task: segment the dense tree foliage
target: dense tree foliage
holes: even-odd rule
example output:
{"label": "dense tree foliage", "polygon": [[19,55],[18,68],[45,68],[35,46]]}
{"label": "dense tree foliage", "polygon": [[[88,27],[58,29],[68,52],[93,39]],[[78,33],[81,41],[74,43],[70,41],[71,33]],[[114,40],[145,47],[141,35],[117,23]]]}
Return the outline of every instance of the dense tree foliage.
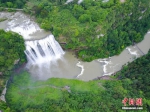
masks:
{"label": "dense tree foliage", "polygon": [[37,1],[33,0],[29,0],[29,1],[25,10],[32,10],[36,16],[38,21],[41,25],[41,27],[52,32],[60,43],[67,43],[63,47],[67,49],[71,49],[77,51],[77,55],[83,60],[90,61],[96,58],[101,58],[111,56],[120,53],[126,46],[130,45],[134,42],[138,42],[142,40],[145,34],[150,27],[150,9],[149,5],[150,1],[148,0],[127,0],[123,3],[120,2],[120,0],[110,0],[107,2],[103,2],[103,0],[83,0],[83,3],[77,4],[78,0],[73,0],[75,1],[65,4],[66,0],[55,0],[57,1],[49,0],[39,0]]}
{"label": "dense tree foliage", "polygon": [[20,64],[26,61],[25,58],[26,60],[24,52],[25,49],[24,42],[23,38],[19,35],[15,33],[11,32],[5,32],[4,30],[0,30],[0,83],[1,81],[0,90],[0,94],[2,90],[2,85],[3,87],[5,83],[6,83],[4,79],[5,79],[9,76],[11,71],[15,64],[19,64],[20,62]]}
{"label": "dense tree foliage", "polygon": [[13,112],[13,110],[9,108],[7,104],[3,101],[0,100],[0,110],[4,112]]}
{"label": "dense tree foliage", "polygon": [[126,66],[120,71],[110,80],[98,80],[86,82],[81,81],[77,80],[62,79],[52,78],[46,81],[39,81],[33,80],[27,72],[25,72],[19,75],[14,77],[13,83],[11,83],[8,87],[6,96],[7,102],[10,108],[17,112],[17,111],[28,112],[52,112],[50,111],[57,112],[95,112],[125,112],[121,109],[123,105],[122,100],[125,98],[142,98],[143,108],[142,112],[148,112],[150,109],[150,97],[149,90],[150,92],[149,76],[150,72],[149,68],[150,58],[150,50],[148,54],[138,59],[131,63]]}
{"label": "dense tree foliage", "polygon": [[[25,11],[30,12],[29,9],[33,11],[36,16],[38,21],[43,29],[50,30],[56,36],[58,41],[67,43],[64,47],[67,49],[72,49],[77,51],[79,57],[86,61],[90,61],[96,58],[105,57],[116,54],[118,54],[127,46],[134,42],[138,42],[142,40],[145,34],[150,27],[150,15],[149,0],[127,0],[123,3],[118,0],[109,0],[108,2],[104,2],[101,0],[84,0],[81,4],[77,4],[77,0],[67,4],[65,4],[66,0],[29,0],[25,7]],[[19,75],[14,76],[12,83],[8,85],[6,97],[7,105],[3,102],[0,102],[0,108],[9,112],[20,112],[61,112],[69,111],[86,112],[118,112],[116,111],[122,112],[121,107],[123,106],[122,101],[125,97],[130,98],[143,98],[143,107],[145,112],[150,111],[150,90],[149,79],[150,69],[149,71],[150,63],[150,52],[145,56],[138,59],[126,66],[121,71],[116,74],[116,78],[113,80],[101,80],[85,82],[76,80],[59,79],[53,78],[46,81],[37,81],[32,79],[29,74],[25,72]],[[20,63],[25,61],[23,50],[24,50],[23,39],[17,34],[0,30],[0,70],[4,75],[1,76],[2,78],[6,76],[12,68],[16,59],[20,59]],[[9,0],[0,0],[1,6],[14,7],[22,7],[23,5],[12,5],[13,1]],[[16,4],[18,0],[14,0]]]}
{"label": "dense tree foliage", "polygon": [[[150,6],[149,8],[150,0],[126,0],[122,4],[121,0],[109,0],[107,3],[102,0],[83,0],[83,3],[77,4],[78,0],[73,1],[68,3],[65,2],[68,0],[28,0],[28,2],[25,0],[21,2],[24,6],[24,11],[32,14],[36,17],[38,22],[40,23],[41,27],[52,32],[60,43],[67,43],[62,45],[66,49],[71,49],[76,51],[78,57],[86,61],[90,61],[97,58],[102,58],[118,54],[127,46],[132,44],[134,42],[139,42],[143,39],[144,35],[150,27]],[[18,0],[6,0],[8,1],[0,0],[4,5],[8,7],[13,7],[9,2],[16,4]],[[19,7],[18,5],[14,7]]]}
{"label": "dense tree foliage", "polygon": [[114,78],[112,76],[112,80],[100,80],[85,82],[77,80],[61,79],[56,78],[52,78],[46,81],[38,81],[34,79],[26,72],[24,72],[19,75],[15,75],[11,84],[8,85],[6,97],[7,105],[6,104],[1,105],[4,109],[9,108],[17,112],[19,111],[26,112],[51,112],[49,111],[58,112],[73,111],[77,112],[81,111],[82,112],[99,112],[97,111],[104,112],[125,112],[120,108],[123,106],[122,101],[125,97],[128,98],[142,98],[143,106],[142,104],[143,109],[142,112],[148,112],[150,109],[150,96],[149,92],[150,90],[149,79],[150,69],[149,71],[150,55],[150,50],[149,53],[143,57],[139,58],[133,62],[128,64],[128,66],[124,66],[122,70],[118,72]]}
{"label": "dense tree foliage", "polygon": [[133,82],[131,86],[134,90],[136,93],[136,91],[140,91],[143,92],[143,96],[144,95],[147,100],[148,98],[148,104],[147,104],[149,108],[150,111],[150,85],[149,81],[150,77],[150,50],[149,53],[147,55],[140,58],[131,63],[127,66],[124,66],[124,67],[121,71],[117,73],[117,77],[118,77],[122,80],[127,78],[131,80],[133,81],[131,82]]}
{"label": "dense tree foliage", "polygon": [[13,8],[22,8],[26,2],[28,0],[0,0],[0,7],[4,7]]}

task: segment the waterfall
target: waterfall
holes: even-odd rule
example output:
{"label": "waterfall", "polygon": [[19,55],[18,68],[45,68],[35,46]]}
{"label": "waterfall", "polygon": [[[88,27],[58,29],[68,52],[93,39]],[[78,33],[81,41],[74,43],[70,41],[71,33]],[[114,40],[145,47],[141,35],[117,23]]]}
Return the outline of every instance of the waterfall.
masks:
{"label": "waterfall", "polygon": [[24,51],[28,59],[28,61],[32,63],[33,64],[48,62],[48,61],[55,60],[61,58],[61,57],[64,53],[64,52],[57,41],[55,39],[53,35],[50,35],[45,38],[40,40],[28,41],[25,42],[26,50]]}
{"label": "waterfall", "polygon": [[[62,54],[64,54],[64,52],[57,41],[56,41],[54,37],[50,32],[46,32],[42,29],[33,21],[27,16],[19,12],[18,12],[9,18],[13,19],[9,22],[8,21],[7,28],[4,30],[8,31],[12,31],[18,33],[23,36],[23,37],[25,41],[26,50],[24,51],[27,57],[28,61],[31,65],[34,64],[46,63],[53,60],[54,62],[57,59],[61,58]],[[40,39],[44,37],[47,37],[43,39]],[[32,41],[29,41],[30,40]]]}

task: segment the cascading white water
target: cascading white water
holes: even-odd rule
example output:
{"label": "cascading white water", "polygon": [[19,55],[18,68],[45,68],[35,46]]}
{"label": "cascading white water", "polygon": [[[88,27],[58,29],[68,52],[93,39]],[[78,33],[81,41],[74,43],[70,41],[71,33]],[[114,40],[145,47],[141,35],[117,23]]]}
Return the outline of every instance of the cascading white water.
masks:
{"label": "cascading white water", "polygon": [[[47,79],[52,77],[67,78],[76,78],[87,81],[93,79],[102,75],[110,75],[118,71],[122,68],[122,66],[128,63],[128,62],[132,62],[135,58],[136,55],[136,59],[137,58],[141,56],[141,51],[138,50],[136,46],[135,47],[131,46],[127,47],[127,51],[126,48],[120,55],[105,59],[101,59],[97,60],[101,63],[96,62],[98,61],[96,60],[89,63],[80,61],[74,57],[71,52],[66,52],[64,56],[61,55],[64,53],[63,51],[52,35],[49,35],[52,33],[43,30],[33,21],[27,16],[20,12],[12,13],[0,12],[0,17],[3,18],[8,18],[8,20],[1,22],[0,23],[0,28],[1,28],[7,31],[12,31],[18,33],[23,37],[26,42],[26,48],[25,52],[28,58],[29,62],[26,67],[28,68],[32,76],[37,78],[41,80],[47,80]],[[143,41],[137,44],[137,46],[141,49],[144,54],[147,54],[149,49],[150,49],[150,30],[146,35]],[[110,1],[108,0],[103,0],[106,1]],[[101,36],[101,34],[97,36]],[[28,40],[33,40],[31,41]]]}
{"label": "cascading white water", "polygon": [[33,64],[42,63],[53,60],[60,58],[61,58],[61,57],[64,53],[64,52],[57,41],[55,40],[53,35],[49,35],[49,36],[45,38],[40,40],[28,41],[25,42],[26,48],[26,50],[24,51],[30,63],[31,62]]}
{"label": "cascading white water", "polygon": [[[64,52],[57,41],[55,40],[54,36],[49,33],[51,32],[46,32],[42,29],[33,21],[27,16],[19,12],[16,13],[10,17],[12,20],[8,22],[7,27],[5,30],[8,31],[13,31],[22,35],[25,41],[26,50],[24,51],[28,59],[29,64],[33,65],[34,64],[40,64],[37,66],[41,66],[40,63],[48,63],[53,60],[54,61],[59,58],[61,58],[62,54],[64,54]],[[45,35],[40,35],[42,34],[47,34]],[[45,37],[47,38],[44,38]],[[29,41],[30,40],[32,41]]]}

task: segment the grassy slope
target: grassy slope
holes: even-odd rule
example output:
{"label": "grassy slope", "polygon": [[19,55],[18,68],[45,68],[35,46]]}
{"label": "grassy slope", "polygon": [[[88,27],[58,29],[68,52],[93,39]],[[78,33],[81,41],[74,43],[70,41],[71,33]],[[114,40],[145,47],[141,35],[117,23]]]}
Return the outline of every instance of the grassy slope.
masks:
{"label": "grassy slope", "polygon": [[[57,112],[63,112],[67,110],[70,112],[78,112],[80,111],[87,112],[87,110],[90,112],[96,112],[100,111],[111,112],[122,111],[121,108],[123,106],[122,101],[125,97],[130,98],[143,98],[143,106],[144,110],[140,110],[143,112],[147,112],[150,108],[149,91],[149,83],[148,83],[150,71],[149,72],[150,51],[148,54],[138,59],[126,66],[121,71],[117,73],[117,78],[122,80],[100,80],[85,82],[79,80],[71,79],[73,80],[66,79],[52,78],[45,81],[39,81],[32,79],[28,73],[24,71],[22,74],[14,76],[13,82],[8,87],[6,96],[7,104],[13,109],[17,111],[36,112],[52,112],[50,111]],[[66,90],[65,86],[69,86],[71,88]]]}
{"label": "grassy slope", "polygon": [[[24,111],[31,112],[31,109],[34,112],[38,111],[45,112],[53,111],[60,112],[58,111],[63,112],[67,110],[70,111],[76,112],[80,110],[84,112],[87,112],[86,108],[90,112],[96,111],[101,111],[103,110],[107,112],[116,111],[120,110],[119,111],[121,112],[121,106],[123,106],[122,101],[124,97],[132,98],[143,97],[142,93],[136,92],[138,93],[133,93],[131,94],[132,91],[128,91],[130,87],[129,86],[127,90],[122,86],[122,82],[118,80],[111,80],[107,81],[105,80],[101,80],[85,82],[78,80],[61,79],[55,78],[48,79],[47,81],[37,81],[33,80],[27,72],[26,72],[14,77],[13,83],[11,84],[7,90],[6,99],[9,106],[13,109],[17,111],[21,111],[20,110]],[[129,85],[133,82],[127,79],[128,80],[124,80],[124,83]],[[66,89],[65,86],[69,86],[71,88],[70,89]],[[144,100],[144,104],[146,102],[145,98]],[[71,93],[67,91],[69,90],[72,92]]]}
{"label": "grassy slope", "polygon": [[[16,77],[14,77],[14,79],[13,83],[12,83],[7,91],[7,93],[6,97],[9,97],[9,101],[11,97],[12,102],[9,103],[12,104],[12,105],[18,103],[18,101],[24,104],[21,105],[24,106],[28,105],[28,103],[33,104],[40,104],[44,103],[44,100],[47,99],[52,99],[56,100],[61,98],[62,96],[63,91],[68,91],[63,87],[68,86],[69,86],[71,91],[85,92],[90,92],[97,93],[100,87],[99,85],[98,87],[98,83],[92,81],[90,82],[85,82],[77,80],[60,79],[54,78],[50,79],[46,81],[36,81],[29,79],[31,78],[27,72],[24,72],[24,73]],[[101,90],[103,90],[102,87]]]}

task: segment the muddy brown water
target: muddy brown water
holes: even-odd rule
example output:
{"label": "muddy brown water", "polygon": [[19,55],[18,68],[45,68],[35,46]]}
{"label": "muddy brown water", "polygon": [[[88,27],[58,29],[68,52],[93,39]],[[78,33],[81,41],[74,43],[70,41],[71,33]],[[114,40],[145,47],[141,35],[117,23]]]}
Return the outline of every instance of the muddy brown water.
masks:
{"label": "muddy brown water", "polygon": [[[150,33],[147,33],[143,41],[137,44],[137,45],[141,50],[140,52],[140,50],[135,46],[129,46],[125,49],[122,51],[120,55],[109,57],[111,58],[99,59],[94,60],[91,62],[83,62],[76,58],[72,53],[72,52],[65,51],[65,53],[60,59],[49,62],[39,65],[33,65],[29,67],[27,66],[28,69],[32,76],[39,79],[44,80],[45,80],[51,77],[66,78],[73,79],[77,79],[85,81],[88,81],[101,76],[104,75],[110,75],[118,71],[122,68],[122,66],[128,63],[129,62],[131,62],[137,58],[138,58],[143,55],[141,52],[141,51],[147,54],[147,53],[150,48]],[[0,12],[0,18],[8,18],[6,21],[0,22],[0,29],[3,29],[7,31],[11,30],[12,31],[16,32],[23,36],[23,37],[26,41],[30,40],[30,41],[39,39],[44,38],[50,34],[52,33],[50,32],[44,31],[44,30],[40,28],[38,24],[33,21],[30,17],[20,12],[12,13],[4,12]]]}

